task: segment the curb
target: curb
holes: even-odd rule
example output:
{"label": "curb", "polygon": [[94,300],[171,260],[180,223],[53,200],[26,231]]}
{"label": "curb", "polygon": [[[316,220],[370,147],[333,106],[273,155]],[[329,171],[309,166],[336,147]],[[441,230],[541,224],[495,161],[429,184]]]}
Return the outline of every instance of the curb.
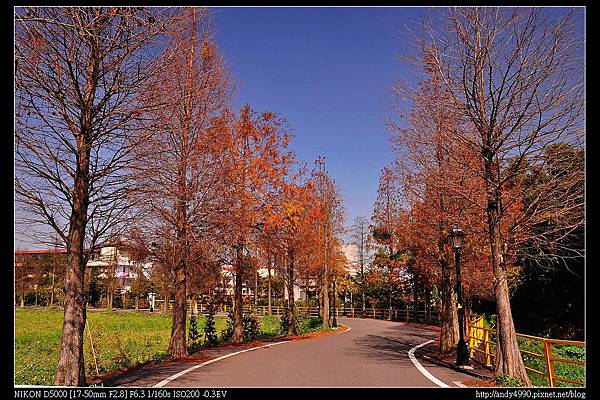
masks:
{"label": "curb", "polygon": [[448,362],[434,357],[429,354],[431,353],[423,353],[423,355],[427,357],[425,358],[435,363],[438,363],[445,367],[453,370],[459,372],[472,376],[479,379],[485,380],[489,380],[491,376],[477,372],[477,370],[464,369],[460,368],[454,364]]}

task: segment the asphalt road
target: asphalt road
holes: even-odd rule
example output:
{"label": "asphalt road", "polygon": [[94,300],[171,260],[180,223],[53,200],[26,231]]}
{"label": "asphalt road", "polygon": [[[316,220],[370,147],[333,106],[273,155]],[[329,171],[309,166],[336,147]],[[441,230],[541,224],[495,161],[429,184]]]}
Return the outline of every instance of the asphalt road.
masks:
{"label": "asphalt road", "polygon": [[[436,332],[411,324],[378,320],[340,318],[339,322],[352,328],[347,332],[305,340],[297,340],[234,355],[200,367],[173,378],[174,375],[200,363],[178,362],[141,369],[112,378],[104,382],[104,386],[152,386],[159,384],[165,387],[437,387],[444,384],[451,387],[461,386],[453,382],[475,379],[471,376],[424,358],[422,351],[437,346],[434,342],[413,351],[421,368],[417,368],[409,357],[409,351],[416,346],[438,337]],[[230,348],[211,355],[216,357],[233,353],[242,348]]]}

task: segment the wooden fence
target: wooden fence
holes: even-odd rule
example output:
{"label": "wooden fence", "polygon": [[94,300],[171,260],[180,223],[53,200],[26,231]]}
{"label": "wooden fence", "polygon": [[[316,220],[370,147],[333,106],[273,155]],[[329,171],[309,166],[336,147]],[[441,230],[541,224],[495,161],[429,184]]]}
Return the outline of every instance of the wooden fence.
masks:
{"label": "wooden fence", "polygon": [[[553,356],[553,349],[555,345],[571,345],[585,348],[585,342],[546,338],[517,333],[517,337],[521,342],[534,343],[541,349],[540,353],[520,348],[522,356],[542,360],[546,371],[542,371],[526,365],[525,368],[530,372],[542,376],[546,378],[550,387],[556,387],[558,382],[566,382],[579,385],[585,385],[584,381],[562,377],[556,375],[556,364],[561,363],[581,366],[585,367],[585,362]],[[496,330],[484,327],[483,322],[483,317],[480,316],[470,321],[468,325],[467,339],[468,339],[469,354],[472,359],[488,367],[493,367],[496,357]]]}
{"label": "wooden fence", "polygon": [[[366,308],[364,311],[362,308],[342,307],[335,308],[336,317],[365,318],[397,321],[420,322],[426,322],[426,314],[425,310],[401,309],[377,308]],[[268,315],[268,306],[256,306],[248,304],[243,306],[243,313],[254,313],[260,315]],[[296,311],[302,315],[308,315],[314,317],[318,317],[320,312],[318,307],[296,306]],[[280,306],[272,306],[271,311],[274,316],[281,316],[284,311],[284,307]],[[196,306],[198,313],[202,314],[206,312],[206,305],[198,303]],[[155,300],[155,309],[161,310],[165,300]],[[218,308],[218,311],[226,313],[231,310],[231,306],[224,305]],[[431,322],[437,322],[437,314],[435,310],[431,311]],[[189,312],[193,312],[193,303],[188,301]],[[171,312],[173,305],[173,301],[170,301],[168,307]],[[331,312],[333,316],[334,311],[332,308]]]}
{"label": "wooden fence", "polygon": [[[425,321],[425,311],[421,310],[403,309],[404,310],[396,309],[367,308],[364,310],[361,308],[343,307],[339,307],[331,311],[331,316],[335,312],[336,317],[362,318],[377,319],[400,321]],[[296,311],[302,315],[308,315],[314,317],[318,317],[320,313],[319,307],[296,306]],[[261,315],[268,315],[268,306],[258,306],[246,305],[242,308],[247,314],[252,312]],[[280,315],[284,312],[284,308],[280,306],[272,306],[272,315]]]}

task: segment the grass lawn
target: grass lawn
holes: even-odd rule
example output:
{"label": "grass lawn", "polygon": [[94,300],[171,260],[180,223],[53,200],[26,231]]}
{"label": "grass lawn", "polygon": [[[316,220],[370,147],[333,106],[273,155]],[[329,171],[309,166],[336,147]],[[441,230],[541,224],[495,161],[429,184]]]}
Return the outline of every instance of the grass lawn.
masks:
{"label": "grass lawn", "polygon": [[[579,346],[569,345],[552,345],[552,354],[553,358],[571,360],[585,362],[585,348]],[[555,362],[555,376],[563,378],[577,380],[585,382],[585,366],[558,362]],[[531,340],[524,338],[519,338],[519,346],[521,350],[525,350],[539,354],[543,354],[544,351],[542,342]],[[538,371],[546,373],[547,369],[544,360],[524,353],[523,357],[525,365]],[[528,371],[531,382],[534,386],[548,386],[549,383],[547,378],[538,374]],[[560,387],[580,387],[582,386],[568,382],[556,381],[556,385]]]}
{"label": "grass lawn", "polygon": [[[89,377],[151,361],[166,358],[170,335],[171,323],[171,315],[128,312],[88,311],[84,343],[86,374]],[[52,385],[58,360],[63,316],[63,310],[25,309],[15,309],[15,384],[40,385]],[[262,338],[279,336],[280,323],[279,317],[261,317],[260,328]],[[302,333],[320,330],[320,322],[316,319],[301,318],[299,326]],[[215,326],[219,339],[227,324],[227,317],[215,317]],[[198,316],[198,331],[203,332],[205,320],[203,316]]]}

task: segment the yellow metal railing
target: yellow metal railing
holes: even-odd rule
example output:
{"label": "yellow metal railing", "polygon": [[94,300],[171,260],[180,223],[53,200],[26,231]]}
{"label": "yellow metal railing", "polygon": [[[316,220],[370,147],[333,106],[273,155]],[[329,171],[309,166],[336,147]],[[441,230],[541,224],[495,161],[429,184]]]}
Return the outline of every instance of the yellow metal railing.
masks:
{"label": "yellow metal railing", "polygon": [[[576,365],[585,366],[585,361],[580,361],[553,357],[553,345],[571,345],[585,347],[585,342],[568,340],[552,339],[540,337],[517,333],[516,337],[542,343],[543,353],[538,353],[523,349],[520,349],[521,353],[525,355],[543,360],[546,371],[544,372],[526,365],[525,368],[531,372],[545,377],[548,381],[550,387],[556,387],[557,382],[566,382],[584,386],[585,382],[578,380],[561,377],[557,376],[555,369],[555,363],[562,363]],[[492,367],[496,358],[495,352],[496,348],[496,330],[489,328],[485,328],[483,324],[483,316],[479,316],[469,322],[467,337],[470,357],[476,361],[488,367]]]}

